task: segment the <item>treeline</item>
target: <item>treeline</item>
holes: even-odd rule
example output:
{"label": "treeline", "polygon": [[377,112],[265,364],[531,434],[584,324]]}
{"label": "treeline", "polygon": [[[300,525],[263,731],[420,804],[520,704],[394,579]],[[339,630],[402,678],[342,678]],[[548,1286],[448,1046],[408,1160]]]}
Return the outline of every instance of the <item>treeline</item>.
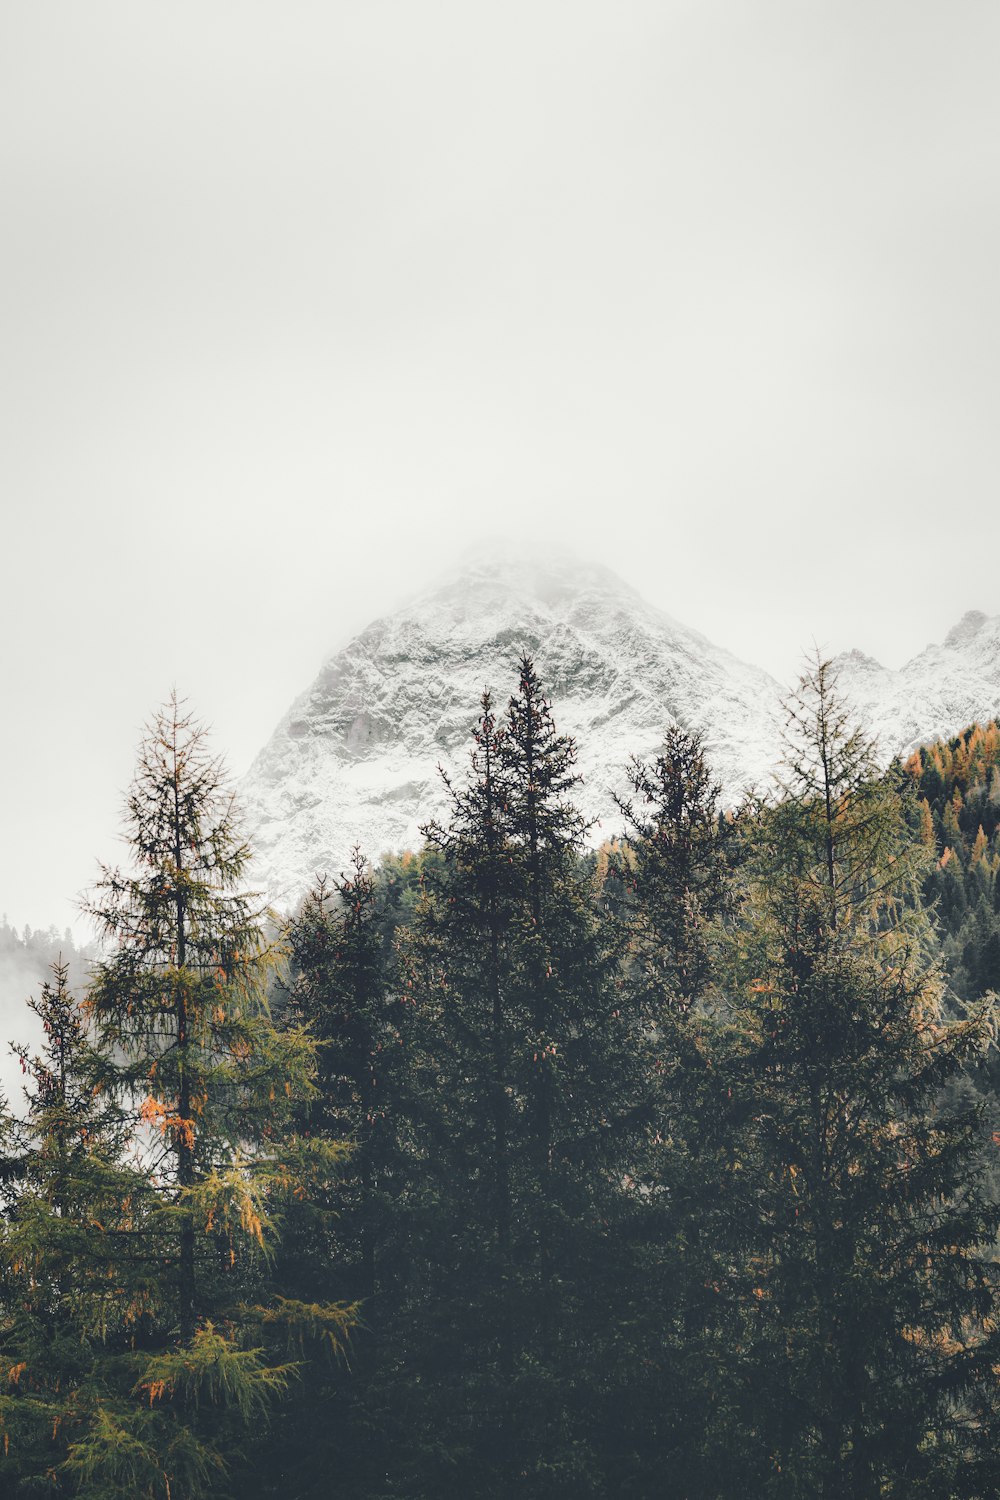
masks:
{"label": "treeline", "polygon": [[791,698],[783,796],[724,811],[696,735],[673,728],[652,763],[633,762],[622,840],[593,853],[574,801],[574,744],[561,734],[528,658],[504,709],[484,695],[465,773],[448,781],[449,817],[426,828],[423,850],[371,871],[360,851],[346,876],[317,884],[271,953],[262,908],[242,890],[247,855],[200,732],[172,706],[151,727],[128,806],[132,869],[107,872],[91,906],[107,941],[83,999],[74,999],[59,968],[38,1001],[47,1044],[26,1066],[28,1113],[4,1115],[0,1409],[5,1493],[116,1497],[572,1497],[986,1497],[997,1493],[997,1207],[988,1188],[996,1145],[971,1078],[989,1053],[996,1019],[992,994],[959,997],[946,981],[929,904],[943,859],[933,796],[914,765],[881,770],[817,661]]}
{"label": "treeline", "polygon": [[85,956],[86,951],[78,952],[70,929],[66,927],[61,935],[54,926],[44,929],[32,929],[27,925],[19,932],[8,920],[5,914],[0,922],[0,963],[6,960],[22,960],[44,972],[54,962],[64,959],[69,963]]}
{"label": "treeline", "polygon": [[85,982],[88,967],[97,952],[92,944],[77,945],[71,930],[66,927],[61,934],[55,927],[33,929],[26,925],[20,932],[4,916],[0,922],[0,1014],[5,1020],[15,1008],[23,1007],[25,996],[47,979],[53,963],[66,962],[72,984]]}

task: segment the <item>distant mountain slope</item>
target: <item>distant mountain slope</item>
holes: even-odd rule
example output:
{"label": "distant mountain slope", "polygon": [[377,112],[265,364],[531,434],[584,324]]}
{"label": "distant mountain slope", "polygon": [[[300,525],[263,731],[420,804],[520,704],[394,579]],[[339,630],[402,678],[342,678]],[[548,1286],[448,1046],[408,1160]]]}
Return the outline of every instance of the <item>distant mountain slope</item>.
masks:
{"label": "distant mountain slope", "polygon": [[475,563],[371,625],[326,663],[312,686],[296,700],[251,768],[241,789],[264,883],[282,905],[295,898],[320,870],[339,872],[356,840],[372,857],[419,842],[418,825],[444,808],[437,765],[462,772],[483,686],[491,687],[499,711],[516,687],[516,663],[522,649],[534,655],[560,730],[576,737],[582,776],[579,803],[610,832],[618,827],[612,792],[624,790],[629,756],[654,754],[671,722],[702,730],[715,772],[729,789],[767,780],[777,753],[781,691],[777,682],[651,606],[608,569],[565,561],[541,564],[508,557]]}
{"label": "distant mountain slope", "polygon": [[[288,906],[308,887],[318,872],[339,873],[357,841],[371,858],[419,843],[419,825],[445,808],[437,766],[462,774],[483,686],[489,686],[501,713],[516,685],[516,663],[522,649],[532,654],[553,705],[558,728],[576,737],[582,776],[579,804],[597,822],[596,839],[620,828],[612,794],[625,791],[628,758],[655,754],[670,723],[701,730],[713,770],[731,797],[748,784],[768,787],[780,754],[783,688],[763,670],[747,664],[652,606],[607,568],[565,560],[525,561],[508,553],[475,561],[368,627],[326,662],[315,681],[292,705],[244,779],[240,792],[258,861],[258,877],[278,904]],[[948,635],[896,672],[855,651],[836,657],[841,690],[877,738],[885,759],[1000,713],[1000,618],[970,611]]]}
{"label": "distant mountain slope", "polygon": [[868,728],[877,736],[883,755],[908,754],[921,743],[950,736],[974,722],[992,719],[1000,713],[1000,616],[988,617],[980,611],[969,611],[940,644],[931,644],[899,670],[888,669],[857,651],[844,654],[835,659],[841,689]]}

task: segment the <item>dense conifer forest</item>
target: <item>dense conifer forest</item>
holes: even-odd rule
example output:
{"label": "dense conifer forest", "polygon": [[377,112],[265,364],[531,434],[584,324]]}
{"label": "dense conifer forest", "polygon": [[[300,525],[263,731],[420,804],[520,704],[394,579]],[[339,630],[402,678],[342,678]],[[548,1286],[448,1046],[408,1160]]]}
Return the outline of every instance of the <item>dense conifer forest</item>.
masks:
{"label": "dense conifer forest", "polygon": [[[43,1030],[40,1048],[18,1048],[25,1090],[0,1111],[0,1494],[97,1500],[268,1500],[678,1496],[678,1500],[986,1500],[1000,1491],[999,1195],[995,994],[1000,964],[1000,727],[983,724],[885,769],[841,700],[829,666],[817,658],[790,697],[781,793],[725,807],[697,732],[671,727],[653,761],[632,763],[621,838],[594,850],[575,804],[575,753],[531,659],[521,658],[501,699],[484,692],[464,765],[447,781],[450,815],[425,827],[422,848],[321,878],[291,918],[279,923],[247,884],[250,856],[224,774],[200,726],[173,700],[151,720],[125,807],[129,863],[104,872],[88,903],[100,941],[84,979],[55,948],[29,1002]],[[3,930],[4,952],[34,940]]]}

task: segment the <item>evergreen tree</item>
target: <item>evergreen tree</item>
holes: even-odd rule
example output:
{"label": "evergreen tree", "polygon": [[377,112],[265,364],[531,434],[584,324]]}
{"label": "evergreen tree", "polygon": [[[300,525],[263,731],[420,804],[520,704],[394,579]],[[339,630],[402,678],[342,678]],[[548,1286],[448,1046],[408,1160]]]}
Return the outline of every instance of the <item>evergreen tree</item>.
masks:
{"label": "evergreen tree", "polygon": [[726,1095],[724,1062],[731,1038],[716,995],[716,956],[721,918],[730,911],[740,819],[719,814],[720,789],[708,771],[700,736],[674,726],[667,733],[662,751],[650,765],[634,759],[629,770],[633,796],[620,800],[627,838],[617,857],[624,925],[629,937],[624,982],[643,1023],[643,1060],[650,1121],[632,1170],[642,1186],[630,1238],[636,1356],[630,1373],[628,1410],[643,1488],[654,1489],[658,1475],[669,1472],[680,1494],[713,1495],[719,1472],[731,1474],[731,1436],[717,1420],[727,1401],[729,1323],[717,1290],[742,1239],[743,1208],[740,1179],[731,1174],[729,1102]]}
{"label": "evergreen tree", "polygon": [[340,1274],[354,1297],[371,1299],[377,1292],[382,1201],[398,1164],[391,1113],[393,1071],[399,1044],[397,998],[390,993],[376,884],[359,849],[353,851],[351,872],[331,887],[325,879],[320,880],[289,929],[289,945],[295,978],[289,993],[287,1014],[295,1024],[307,1023],[318,1048],[316,1096],[303,1113],[303,1126],[331,1141],[351,1141],[350,1166],[336,1186],[337,1235],[344,1248]]}
{"label": "evergreen tree", "polygon": [[[100,1063],[96,1081],[107,1097],[136,1111],[148,1141],[148,1172],[162,1203],[155,1238],[164,1315],[147,1340],[147,1362],[135,1385],[204,1455],[202,1482],[237,1455],[249,1428],[287,1388],[295,1367],[287,1355],[309,1338],[339,1347],[353,1317],[350,1307],[275,1296],[266,1272],[278,1233],[282,1201],[326,1179],[342,1153],[339,1146],[291,1134],[295,1107],[311,1095],[315,1045],[302,1028],[276,1029],[268,1013],[265,986],[269,965],[261,904],[241,885],[250,853],[239,835],[221,764],[207,753],[205,732],[173,701],[153,719],[140,750],[137,772],[126,802],[130,870],[105,870],[90,909],[110,950],[96,968],[87,1001]],[[82,1482],[97,1485],[107,1446],[97,1437],[73,1458]],[[174,1500],[199,1493],[195,1474],[180,1482],[161,1461]]]}
{"label": "evergreen tree", "polygon": [[[95,1092],[88,1020],[68,986],[68,966],[57,960],[39,998],[27,1002],[43,1026],[41,1052],[15,1047],[25,1078],[25,1115],[4,1114],[4,1214],[0,1230],[0,1349],[7,1375],[0,1390],[0,1427],[3,1437],[0,1479],[4,1494],[75,1493],[81,1458],[101,1432],[112,1435],[97,1479],[104,1493],[155,1493],[163,1471],[152,1454],[172,1448],[171,1466],[185,1477],[204,1468],[207,1458],[192,1445],[147,1441],[159,1414],[143,1412],[132,1388],[141,1371],[134,1354],[161,1310],[158,1257],[149,1253],[147,1234],[157,1204],[132,1148],[132,1124],[114,1104]],[[132,1442],[115,1440],[128,1428]]]}
{"label": "evergreen tree", "polygon": [[666,1011],[688,1011],[706,991],[712,970],[708,936],[711,922],[721,914],[727,902],[736,830],[735,819],[721,817],[721,788],[711,777],[700,736],[673,725],[667,732],[662,752],[649,765],[634,757],[629,769],[632,797],[618,801],[625,819],[628,857],[621,871],[625,886],[636,895],[629,912],[633,964],[640,969],[651,1016],[661,1022]]}
{"label": "evergreen tree", "polygon": [[511,1138],[524,1107],[513,1086],[516,1025],[506,987],[516,935],[511,926],[516,878],[505,831],[506,791],[498,756],[502,736],[487,692],[473,736],[470,777],[464,787],[444,776],[452,806],[447,825],[427,825],[428,850],[410,923],[400,934],[403,1055],[407,1068],[407,1191],[399,1205],[415,1255],[405,1284],[399,1284],[398,1329],[411,1366],[420,1372],[418,1386],[406,1382],[406,1399],[425,1441],[404,1466],[415,1491],[454,1486],[471,1494],[491,1494],[501,1467],[510,1457],[511,1382],[524,1321],[519,1317],[521,1273],[513,1243],[516,1189],[514,1161],[521,1143]]}
{"label": "evergreen tree", "polygon": [[[445,880],[433,894],[427,890],[409,944],[411,988],[434,973],[443,1000],[432,1012],[438,1021],[433,1067],[447,1070],[455,1124],[449,1129],[451,1158],[466,1149],[468,1176],[479,1183],[478,1212],[484,1234],[494,1243],[498,1281],[497,1350],[506,1379],[510,1376],[514,1355],[510,1305],[512,1266],[512,1080],[517,1019],[511,1010],[510,979],[516,935],[512,923],[521,887],[507,824],[512,788],[504,758],[505,730],[496,723],[490,691],[483,691],[480,719],[473,729],[469,781],[461,788],[441,772],[452,803],[448,827],[433,822],[423,830],[430,846],[442,854]],[[468,1147],[464,1149],[460,1133],[468,1131]]]}
{"label": "evergreen tree", "polygon": [[282,1413],[268,1459],[274,1493],[286,1493],[291,1481],[297,1496],[328,1495],[331,1471],[349,1494],[363,1492],[384,1472],[395,1420],[386,1390],[395,1350],[405,1343],[401,1291],[413,1252],[406,1221],[407,1179],[400,1139],[403,1058],[399,994],[389,986],[390,956],[387,938],[398,893],[394,886],[381,889],[356,847],[350,872],[332,884],[321,878],[288,928],[291,969],[285,1012],[286,1025],[307,1025],[317,1045],[316,1095],[300,1108],[300,1129],[314,1140],[349,1143],[351,1153],[333,1191],[292,1204],[286,1214],[274,1275],[283,1288],[301,1299],[318,1300],[332,1283],[359,1302],[360,1322],[352,1340],[351,1359],[315,1376],[299,1399]]}
{"label": "evergreen tree", "polygon": [[816,661],[790,701],[786,796],[759,816],[743,925],[734,948],[733,985],[743,1049],[728,1071],[735,1113],[748,1123],[736,1147],[753,1182],[754,1219],[746,1257],[726,1288],[740,1315],[733,1332],[734,1367],[746,1382],[738,1428],[750,1488],[763,1495],[798,1497],[983,1496],[997,1491],[991,1400],[997,1277],[991,1247],[1000,1217],[982,1194],[982,1121],[966,1099],[945,1102],[944,1088],[987,1043],[994,1023],[989,1003],[949,1020],[943,985],[928,958],[930,938],[917,901],[922,853],[907,829],[899,768],[880,773],[870,744],[851,726],[828,663]]}
{"label": "evergreen tree", "polygon": [[641,1076],[642,1016],[619,981],[619,936],[597,911],[593,884],[583,876],[580,856],[589,827],[570,798],[577,783],[575,743],[558,732],[531,658],[521,657],[518,692],[510,699],[499,759],[505,780],[507,841],[517,885],[512,924],[517,940],[508,972],[509,1010],[519,1030],[513,1054],[522,1069],[514,1090],[524,1102],[524,1147],[536,1248],[536,1314],[540,1350],[549,1347],[560,1360],[574,1337],[584,1334],[588,1295],[612,1295],[600,1279],[615,1262],[609,1241],[593,1229],[595,1219],[609,1230],[630,1188],[624,1185],[636,1142],[647,1122]]}
{"label": "evergreen tree", "polygon": [[636,1037],[615,981],[615,954],[579,859],[586,825],[568,798],[576,779],[573,742],[558,734],[532,662],[525,657],[504,722],[497,723],[488,693],[474,735],[470,777],[462,787],[448,781],[452,811],[446,824],[424,830],[441,859],[404,941],[404,971],[417,1100],[443,1280],[427,1282],[427,1305],[448,1311],[428,1333],[434,1349],[431,1428],[448,1431],[452,1483],[468,1494],[585,1494],[602,1486],[601,1436],[613,1437],[621,1355],[614,1305],[620,1297],[614,1236],[628,1144],[637,1130]]}

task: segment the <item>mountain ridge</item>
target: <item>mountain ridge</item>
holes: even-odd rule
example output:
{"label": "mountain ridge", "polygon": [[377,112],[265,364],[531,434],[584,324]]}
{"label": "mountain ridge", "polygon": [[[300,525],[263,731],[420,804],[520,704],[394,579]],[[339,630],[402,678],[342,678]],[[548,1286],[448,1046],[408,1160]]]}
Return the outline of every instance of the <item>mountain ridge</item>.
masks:
{"label": "mountain ridge", "polygon": [[887,668],[858,652],[845,652],[833,658],[841,690],[867,729],[876,737],[883,756],[907,755],[923,743],[953,735],[977,719],[996,717],[1000,712],[1000,616],[989,617],[982,610],[969,610],[947,633],[942,643],[930,643],[898,669]]}
{"label": "mountain ridge", "polygon": [[[595,840],[620,828],[614,797],[627,791],[627,762],[656,755],[669,724],[701,731],[710,765],[731,799],[750,785],[768,786],[780,755],[784,689],[775,679],[654,606],[604,565],[567,556],[534,559],[515,548],[467,557],[462,567],[412,594],[400,607],[372,621],[326,660],[311,684],[297,696],[240,784],[259,879],[277,904],[290,905],[321,873],[338,874],[359,842],[371,859],[418,844],[420,824],[445,813],[447,798],[437,767],[462,775],[484,686],[493,691],[494,711],[502,712],[515,685],[521,651],[533,656],[559,728],[577,741],[581,809],[595,821]],[[888,758],[1000,708],[1000,618],[969,610],[940,645],[931,644],[896,672],[857,651],[834,658],[844,691]]]}

